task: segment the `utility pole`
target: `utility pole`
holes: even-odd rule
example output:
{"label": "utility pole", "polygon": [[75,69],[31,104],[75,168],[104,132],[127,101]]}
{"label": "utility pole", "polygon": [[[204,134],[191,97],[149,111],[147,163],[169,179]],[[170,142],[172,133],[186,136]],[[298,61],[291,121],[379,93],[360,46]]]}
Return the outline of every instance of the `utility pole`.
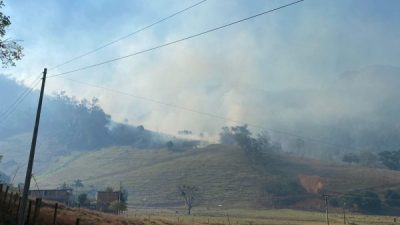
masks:
{"label": "utility pole", "polygon": [[25,221],[25,217],[26,209],[28,198],[29,191],[32,174],[33,165],[35,153],[36,145],[37,138],[39,125],[42,106],[46,77],[47,73],[47,69],[45,68],[43,72],[43,75],[41,87],[39,99],[37,111],[35,123],[32,140],[28,163],[25,180],[23,193],[21,201],[21,210],[19,210],[18,219],[18,225],[24,225]]}
{"label": "utility pole", "polygon": [[329,217],[328,202],[328,198],[329,196],[325,194],[323,194],[324,199],[325,201],[326,213],[326,217],[327,225],[329,225]]}
{"label": "utility pole", "polygon": [[346,206],[346,202],[344,202],[343,205],[343,219],[345,225],[346,223],[346,211],[345,213]]}
{"label": "utility pole", "polygon": [[121,202],[122,194],[122,181],[120,181],[119,189],[118,202],[118,214],[120,214],[120,208],[119,208],[121,205],[122,200]]}

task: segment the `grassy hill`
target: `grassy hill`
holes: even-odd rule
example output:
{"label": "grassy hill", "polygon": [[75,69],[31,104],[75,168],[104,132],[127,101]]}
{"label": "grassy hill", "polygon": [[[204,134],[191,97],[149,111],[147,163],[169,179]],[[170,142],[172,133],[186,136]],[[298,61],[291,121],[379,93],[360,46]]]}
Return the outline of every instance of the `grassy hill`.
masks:
{"label": "grassy hill", "polygon": [[41,187],[55,187],[64,182],[69,183],[76,179],[82,179],[86,186],[93,185],[100,189],[110,185],[117,189],[121,180],[128,191],[130,204],[139,205],[156,206],[181,204],[177,191],[177,186],[183,184],[189,184],[198,186],[201,193],[202,204],[206,206],[213,206],[221,204],[231,207],[244,207],[259,206],[261,201],[266,198],[265,186],[279,174],[296,178],[303,175],[317,177],[324,183],[324,191],[340,193],[356,189],[368,189],[381,193],[387,188],[396,187],[400,184],[400,172],[347,165],[341,165],[283,155],[271,158],[267,172],[262,173],[249,163],[242,150],[236,147],[221,145],[211,145],[207,147],[181,152],[175,152],[164,149],[152,150],[140,150],[129,147],[118,147],[108,148],[93,152],[79,154],[61,158],[39,177],[38,182]]}

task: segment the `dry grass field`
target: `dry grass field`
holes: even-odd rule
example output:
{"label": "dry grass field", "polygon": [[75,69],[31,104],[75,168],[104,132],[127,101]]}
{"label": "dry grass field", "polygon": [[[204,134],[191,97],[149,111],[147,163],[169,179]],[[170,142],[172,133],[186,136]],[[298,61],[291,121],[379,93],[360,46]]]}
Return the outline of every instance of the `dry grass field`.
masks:
{"label": "dry grass field", "polygon": [[[179,211],[178,215],[175,210],[155,209],[131,209],[127,215],[130,218],[154,221],[160,221],[167,222],[171,224],[216,224],[233,225],[237,224],[268,225],[326,225],[326,214],[323,212],[315,212],[285,209],[272,210],[238,209],[217,209],[213,210],[209,209],[195,209],[193,215],[186,215]],[[394,223],[394,217],[386,216],[368,215],[356,214],[347,212],[346,217],[346,224],[361,225],[376,225],[383,224],[387,225],[400,223]],[[334,212],[329,214],[329,219],[330,225],[335,225],[344,224],[343,212]]]}
{"label": "dry grass field", "polygon": [[[174,225],[172,224],[180,225],[197,224],[232,225],[241,224],[245,225],[249,224],[256,225],[322,225],[326,224],[326,217],[324,212],[313,212],[287,209],[271,210],[229,209],[217,209],[213,210],[204,208],[196,209],[192,215],[185,215],[182,209],[177,214],[175,209],[147,208],[130,209],[127,213],[119,216],[115,215],[102,213],[84,209],[79,209],[63,208],[60,211],[57,221],[57,225],[75,225],[76,218],[80,218],[80,225]],[[361,225],[384,225],[399,224],[394,222],[394,217],[370,215],[355,214],[347,212],[346,219],[346,224]],[[44,208],[41,213],[39,224],[44,225],[51,225],[52,217],[53,212],[51,208]],[[335,212],[329,214],[329,220],[331,225],[335,225],[344,224],[343,213]]]}

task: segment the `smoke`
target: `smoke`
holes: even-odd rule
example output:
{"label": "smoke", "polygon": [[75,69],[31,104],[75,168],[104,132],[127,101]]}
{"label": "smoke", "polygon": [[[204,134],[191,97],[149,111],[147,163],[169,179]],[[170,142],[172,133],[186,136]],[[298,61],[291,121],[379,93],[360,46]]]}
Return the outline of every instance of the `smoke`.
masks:
{"label": "smoke", "polygon": [[[147,129],[173,134],[180,130],[188,129],[209,140],[215,140],[222,126],[238,125],[233,120],[265,127],[330,139],[331,132],[321,133],[320,130],[333,129],[346,121],[353,121],[351,127],[341,126],[356,131],[363,127],[361,117],[377,129],[383,122],[384,115],[381,103],[385,100],[385,107],[395,104],[398,93],[386,85],[398,82],[398,68],[385,66],[379,67],[369,67],[376,64],[400,66],[397,60],[400,56],[398,41],[400,30],[394,21],[399,19],[394,12],[395,7],[388,4],[376,6],[373,1],[338,1],[330,2],[306,1],[301,4],[198,38],[100,67],[69,75],[72,78],[101,85],[180,107],[171,107],[138,98],[129,97],[56,78],[48,80],[47,93],[66,89],[67,94],[89,98],[96,96],[104,110],[118,122],[128,121],[136,125],[143,124]],[[90,49],[110,38],[125,34],[154,20],[154,16],[164,16],[191,3],[178,1],[142,6],[143,2],[135,3],[121,2],[128,9],[132,9],[132,15],[121,15],[114,13],[108,20],[90,21],[85,13],[92,12],[94,17],[101,15],[101,4],[105,7],[109,3],[89,3],[77,12],[72,21],[66,20],[66,12],[60,11],[62,7],[46,1],[59,14],[51,13],[54,23],[65,22],[69,32],[64,32],[65,36],[49,33],[55,29],[42,19],[36,25],[46,34],[27,46],[27,60],[23,62],[23,68],[9,72],[28,74],[48,59],[55,62],[69,57],[59,55],[75,55],[83,49]],[[57,73],[82,65],[124,55],[177,39],[284,4],[289,1],[209,1],[188,13],[138,35],[84,60],[53,71]],[[11,17],[17,17],[18,26],[23,24],[22,16],[15,13]],[[206,115],[203,113],[216,115],[228,119],[224,120]],[[342,75],[347,71],[357,71],[348,76]],[[26,35],[26,31],[15,33]],[[15,8],[19,3],[12,3]]]}

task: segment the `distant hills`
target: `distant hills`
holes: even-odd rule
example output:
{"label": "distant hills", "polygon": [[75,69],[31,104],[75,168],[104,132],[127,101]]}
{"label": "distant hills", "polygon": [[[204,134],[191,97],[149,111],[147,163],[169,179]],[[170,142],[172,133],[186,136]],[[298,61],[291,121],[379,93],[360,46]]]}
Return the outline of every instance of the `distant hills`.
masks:
{"label": "distant hills", "polygon": [[[400,94],[398,90],[400,83],[400,67],[376,65],[363,68],[359,70],[349,71],[332,78],[330,82],[318,83],[313,88],[284,90],[273,93],[269,93],[265,104],[270,106],[270,111],[280,114],[266,126],[279,130],[283,130],[320,140],[321,142],[306,141],[304,148],[300,149],[293,147],[296,138],[292,138],[278,133],[272,133],[283,145],[285,150],[296,152],[308,157],[330,160],[340,160],[343,154],[347,152],[354,152],[369,151],[377,153],[386,150],[392,151],[400,149],[400,124],[399,119],[400,105],[398,101]],[[320,142],[330,143],[325,144]]]}

